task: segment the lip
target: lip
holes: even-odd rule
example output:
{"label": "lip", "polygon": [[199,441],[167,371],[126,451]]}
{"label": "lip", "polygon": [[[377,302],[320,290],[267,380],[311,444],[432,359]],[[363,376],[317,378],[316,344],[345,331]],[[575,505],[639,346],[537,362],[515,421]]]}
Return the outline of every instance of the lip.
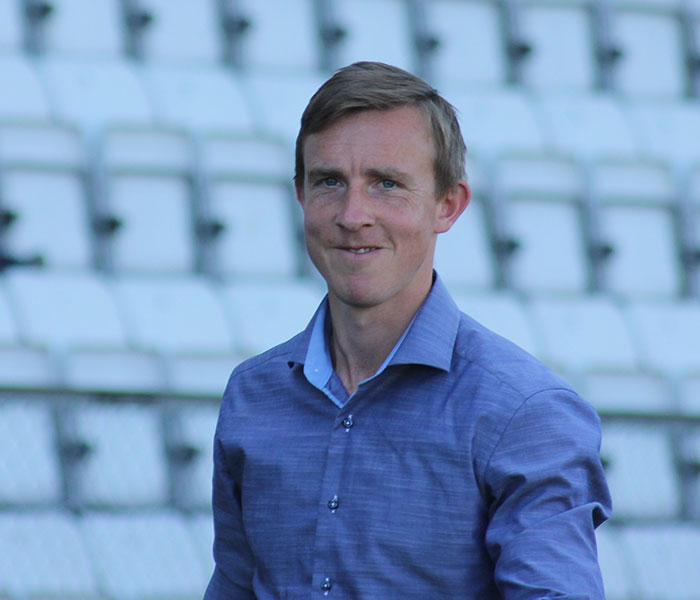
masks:
{"label": "lip", "polygon": [[360,259],[374,256],[383,248],[375,246],[359,246],[349,247],[337,246],[336,250],[340,251],[344,256],[356,259]]}

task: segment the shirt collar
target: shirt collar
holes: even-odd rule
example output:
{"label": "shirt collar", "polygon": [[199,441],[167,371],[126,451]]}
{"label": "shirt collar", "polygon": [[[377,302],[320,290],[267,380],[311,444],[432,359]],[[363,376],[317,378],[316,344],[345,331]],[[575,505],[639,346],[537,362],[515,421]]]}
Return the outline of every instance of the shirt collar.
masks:
{"label": "shirt collar", "polygon": [[[411,364],[423,364],[449,372],[460,319],[460,312],[439,276],[435,273],[435,280],[426,299],[395,348],[388,365]],[[325,328],[325,322],[327,311],[327,296],[322,302],[304,331],[296,339],[290,355],[289,366],[305,365],[310,356],[310,352],[317,358],[320,350],[327,356],[327,362],[315,363],[320,372],[310,375],[325,383],[332,372]]]}

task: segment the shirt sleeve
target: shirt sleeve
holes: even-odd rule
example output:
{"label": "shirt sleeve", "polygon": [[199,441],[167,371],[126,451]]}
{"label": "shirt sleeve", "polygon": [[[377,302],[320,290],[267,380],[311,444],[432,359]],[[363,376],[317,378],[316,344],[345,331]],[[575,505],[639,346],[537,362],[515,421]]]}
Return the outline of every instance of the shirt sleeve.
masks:
{"label": "shirt sleeve", "polygon": [[595,528],[610,516],[611,502],[599,456],[601,434],[599,418],[591,406],[570,390],[550,390],[535,394],[526,400],[512,416],[494,450],[485,471],[485,479],[490,500],[489,519],[486,535],[486,544],[493,561],[495,581],[504,600],[604,600],[603,583],[597,559]]}
{"label": "shirt sleeve", "polygon": [[214,552],[215,569],[205,594],[204,600],[256,600],[252,588],[254,563],[251,551],[244,531],[239,491],[238,487],[227,466],[220,442],[220,436],[223,425],[220,416],[214,441],[214,465],[212,501],[214,524]]}

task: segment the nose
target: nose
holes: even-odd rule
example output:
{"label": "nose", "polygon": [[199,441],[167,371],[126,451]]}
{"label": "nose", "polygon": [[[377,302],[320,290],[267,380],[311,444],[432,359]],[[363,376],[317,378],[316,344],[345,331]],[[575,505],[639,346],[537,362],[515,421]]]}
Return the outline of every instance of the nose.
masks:
{"label": "nose", "polygon": [[366,192],[356,187],[350,186],[341,202],[335,223],[340,227],[349,231],[356,231],[366,226],[373,224],[374,218],[372,207],[372,200]]}

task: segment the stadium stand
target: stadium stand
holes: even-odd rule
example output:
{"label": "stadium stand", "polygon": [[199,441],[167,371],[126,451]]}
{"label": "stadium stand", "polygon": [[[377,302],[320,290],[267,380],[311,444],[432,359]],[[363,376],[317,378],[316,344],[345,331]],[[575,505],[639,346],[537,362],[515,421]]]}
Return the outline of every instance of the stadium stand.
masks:
{"label": "stadium stand", "polygon": [[210,496],[212,440],[219,400],[231,369],[240,361],[292,336],[306,324],[324,291],[304,252],[299,211],[292,184],[294,143],[305,102],[334,68],[358,59],[385,60],[428,77],[457,108],[469,150],[468,175],[475,197],[461,221],[437,243],[436,265],[463,310],[550,364],[596,406],[603,423],[602,457],[615,503],[614,518],[599,530],[598,549],[609,600],[700,600],[700,243],[700,1],[694,0],[7,0],[0,0],[0,562],[0,598],[13,600],[193,600],[201,597],[212,568]]}

